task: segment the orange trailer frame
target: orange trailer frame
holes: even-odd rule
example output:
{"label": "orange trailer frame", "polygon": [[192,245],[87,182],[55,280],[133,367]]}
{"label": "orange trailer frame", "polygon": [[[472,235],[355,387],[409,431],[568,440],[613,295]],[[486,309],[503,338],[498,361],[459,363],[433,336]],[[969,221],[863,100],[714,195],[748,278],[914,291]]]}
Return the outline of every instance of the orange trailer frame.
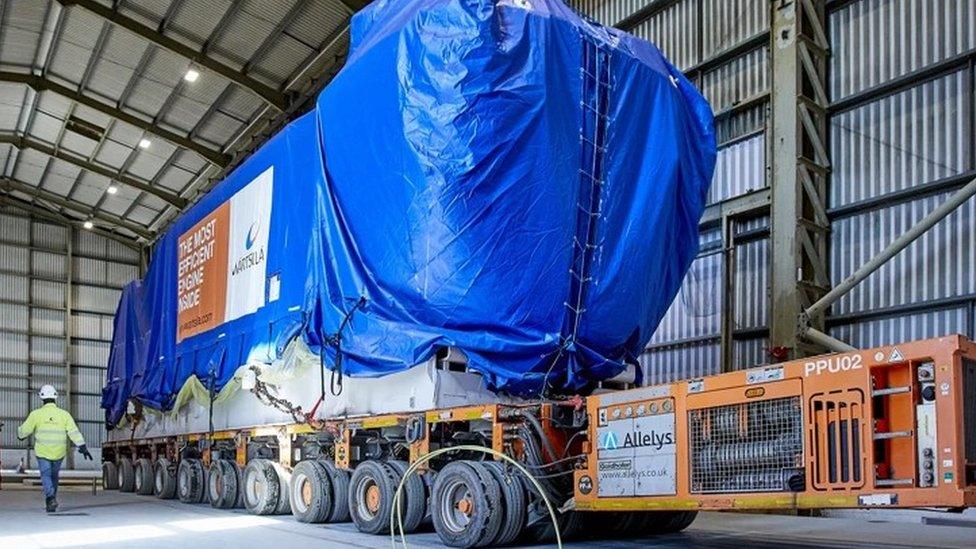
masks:
{"label": "orange trailer frame", "polygon": [[[219,475],[232,463],[239,473],[252,463],[276,461],[278,482],[290,486],[286,473],[305,461],[328,462],[336,480],[392,460],[416,462],[432,451],[475,442],[523,462],[543,476],[564,478],[551,494],[562,511],[603,512],[607,522],[643,532],[674,532],[688,526],[698,510],[776,510],[887,507],[967,507],[976,505],[976,344],[959,335],[853,352],[827,355],[655,386],[605,392],[558,401],[485,404],[398,414],[338,418],[315,422],[260,425],[208,433],[175,433],[169,436],[114,441],[103,444],[103,478],[130,475],[141,467],[153,467],[154,474],[172,476],[186,462],[188,474],[205,483],[204,470],[220,459]],[[435,502],[436,484],[454,460],[473,464],[484,457],[466,454],[423,464],[417,472],[425,477],[431,509],[447,504]],[[550,457],[541,465],[536,438],[546,446]],[[310,496],[299,481],[298,487],[303,498]],[[545,473],[559,462],[557,473]],[[375,443],[387,440],[386,450]],[[534,497],[526,485],[525,498]]]}
{"label": "orange trailer frame", "polygon": [[[811,358],[664,385],[588,397],[586,403],[589,422],[585,464],[575,472],[575,509],[595,511],[858,508],[863,507],[967,507],[976,503],[976,344],[958,335],[873,349]],[[796,403],[795,411],[802,419],[802,450],[796,459],[804,484],[795,491],[733,490],[726,492],[695,489],[692,478],[703,465],[692,456],[690,420],[718,407],[742,406],[760,402],[783,402],[784,398]],[[674,488],[672,494],[619,496],[600,495],[600,482],[610,482],[608,471],[601,472],[600,463],[617,464],[600,455],[615,450],[599,439],[598,431],[615,417],[624,422],[656,414],[674,414]],[[736,435],[748,441],[749,416],[741,416]],[[930,441],[934,432],[935,445],[919,449],[919,441]],[[836,429],[846,421],[847,429]]]}

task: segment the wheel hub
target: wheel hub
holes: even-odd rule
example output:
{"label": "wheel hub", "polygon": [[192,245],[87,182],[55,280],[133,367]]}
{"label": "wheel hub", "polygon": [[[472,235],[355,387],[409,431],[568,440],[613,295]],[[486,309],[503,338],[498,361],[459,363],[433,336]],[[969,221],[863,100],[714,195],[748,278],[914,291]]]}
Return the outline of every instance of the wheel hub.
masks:
{"label": "wheel hub", "polygon": [[311,505],[312,499],[312,493],[311,482],[305,481],[302,485],[301,490],[301,494],[303,502],[307,506]]}
{"label": "wheel hub", "polygon": [[366,501],[367,509],[372,513],[378,512],[380,505],[380,488],[374,484],[367,488],[366,493]]}
{"label": "wheel hub", "polygon": [[473,501],[469,498],[464,498],[457,502],[456,506],[459,511],[466,516],[470,517],[474,510],[474,505]]}

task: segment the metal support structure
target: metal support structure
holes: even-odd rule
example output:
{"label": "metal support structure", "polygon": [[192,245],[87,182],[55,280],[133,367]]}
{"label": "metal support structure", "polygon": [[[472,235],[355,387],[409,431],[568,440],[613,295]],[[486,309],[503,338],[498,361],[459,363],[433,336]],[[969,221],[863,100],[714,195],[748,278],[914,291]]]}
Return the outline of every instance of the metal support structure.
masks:
{"label": "metal support structure", "polygon": [[[35,385],[34,364],[33,360],[34,356],[33,349],[34,339],[30,334],[31,328],[33,324],[34,308],[29,306],[27,308],[27,319],[25,330],[27,333],[27,350],[26,354],[27,360],[27,407],[29,411],[34,409],[33,400],[35,395],[34,391],[41,388]],[[28,251],[27,255],[28,291],[28,297],[32,297],[33,289],[33,281],[30,277],[35,272],[34,265],[34,255],[33,250],[35,246],[35,233],[33,229],[33,217],[28,216],[29,230],[27,244]],[[27,463],[30,463],[32,447],[29,447],[26,456]],[[32,437],[32,442],[36,445],[36,437]],[[32,298],[27,301],[33,301]]]}
{"label": "metal support structure", "polygon": [[0,188],[8,191],[17,192],[30,196],[32,199],[49,202],[65,209],[73,211],[87,218],[91,218],[129,231],[144,239],[151,239],[154,235],[143,227],[110,214],[93,210],[79,203],[68,200],[63,197],[20,181],[9,178],[0,178]]}
{"label": "metal support structure", "polygon": [[[328,37],[323,43],[322,47],[304,64],[304,68],[285,85],[284,89],[291,90],[306,78],[312,67],[318,66],[322,59],[328,57],[332,58],[321,70],[318,77],[312,77],[302,91],[298,91],[295,99],[286,111],[269,118],[268,106],[252,118],[251,122],[241,129],[226,147],[226,150],[236,150],[230,163],[220,169],[213,168],[201,171],[184,191],[185,196],[191,196],[191,203],[204,194],[215,184],[234,169],[276,132],[308,107],[341,68],[347,46],[341,42],[350,30],[347,24]],[[150,230],[159,230],[180,213],[180,209],[166,208],[150,224]],[[237,146],[244,138],[249,139],[243,146]]]}
{"label": "metal support structure", "polygon": [[9,144],[22,151],[28,149],[37,151],[50,157],[59,159],[90,172],[100,175],[122,184],[154,195],[179,208],[186,207],[187,200],[162,188],[154,186],[152,184],[98,165],[83,158],[73,155],[62,149],[53,147],[28,137],[6,134],[0,134],[0,144]]}
{"label": "metal support structure", "polygon": [[[803,314],[805,319],[813,318],[824,315],[829,307],[892,258],[903,250],[960,206],[976,194],[976,179],[974,179],[953,194],[944,202],[892,242],[876,255],[805,310]],[[807,338],[810,333],[809,328],[806,333]]]}
{"label": "metal support structure", "polygon": [[[35,205],[8,194],[0,193],[0,205],[6,205],[20,210],[28,214],[45,219],[67,226],[77,226],[80,221],[69,218],[55,211]],[[140,243],[133,239],[100,229],[96,227],[90,230],[94,233],[109,239],[122,245],[137,251],[142,249]]]}
{"label": "metal support structure", "polygon": [[196,50],[196,49],[160,32],[156,29],[146,25],[94,0],[56,0],[65,7],[78,6],[110,22],[131,32],[156,45],[188,59],[194,64],[208,69],[224,77],[245,89],[251,91],[267,103],[280,111],[286,110],[289,102],[285,95],[277,90],[232,67]]}
{"label": "metal support structure", "polygon": [[[66,373],[64,390],[65,394],[66,409],[75,417],[80,417],[79,411],[75,405],[73,397],[74,388],[71,355],[72,327],[73,321],[72,317],[73,283],[74,268],[73,263],[73,244],[75,228],[68,225],[67,230],[65,265],[65,284],[64,301],[65,309],[63,325],[64,329],[64,356]],[[75,467],[75,452],[69,450],[67,464],[69,469]]]}
{"label": "metal support structure", "polygon": [[700,227],[705,228],[718,227],[724,217],[734,216],[741,219],[761,215],[768,212],[771,192],[768,188],[764,188],[713,204],[707,207],[700,221]]}
{"label": "metal support structure", "polygon": [[211,148],[135,115],[109,105],[77,91],[69,87],[40,76],[30,74],[5,71],[0,71],[0,82],[5,82],[25,84],[36,92],[49,91],[101,113],[136,127],[168,141],[178,146],[197,153],[210,162],[222,168],[230,162],[230,155]]}
{"label": "metal support structure", "polygon": [[806,328],[803,333],[803,338],[819,346],[834,352],[847,352],[856,351],[856,348],[821,331],[814,328]]}
{"label": "metal support structure", "polygon": [[[801,322],[802,312],[825,294],[830,285],[827,251],[830,224],[826,212],[827,179],[830,167],[826,142],[828,101],[825,84],[829,47],[824,28],[825,0],[774,0],[771,4],[771,130],[769,142],[771,165],[771,245],[772,259],[770,313],[770,347],[788,350],[784,355],[805,356],[822,350],[817,342],[799,337],[805,327]],[[818,314],[805,319],[809,327],[822,331],[824,324],[823,316]]]}
{"label": "metal support structure", "polygon": [[735,303],[735,269],[736,261],[735,222],[733,217],[729,215],[724,215],[721,220],[723,253],[722,278],[722,295],[720,337],[720,372],[730,372],[735,370],[734,357]]}

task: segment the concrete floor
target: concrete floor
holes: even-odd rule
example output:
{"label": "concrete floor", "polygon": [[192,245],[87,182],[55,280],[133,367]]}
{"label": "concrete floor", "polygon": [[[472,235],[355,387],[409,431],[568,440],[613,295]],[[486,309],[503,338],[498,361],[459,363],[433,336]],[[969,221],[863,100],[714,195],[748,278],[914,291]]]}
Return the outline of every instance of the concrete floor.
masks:
{"label": "concrete floor", "polygon": [[[42,510],[42,497],[38,489],[5,485],[0,492],[0,549],[97,546],[111,548],[134,547],[145,549],[195,546],[213,548],[279,548],[313,544],[317,547],[390,547],[390,537],[362,535],[350,524],[328,525],[310,525],[299,523],[290,516],[260,517],[248,515],[243,511],[220,511],[205,505],[189,505],[118,492],[100,492],[93,497],[91,489],[61,487],[61,511],[50,516]],[[690,528],[681,534],[623,542],[614,541],[567,544],[568,547],[643,547],[651,544],[664,547],[787,547],[794,548],[865,547],[973,547],[976,529],[952,526],[924,526],[906,523],[882,523],[857,519],[806,518],[764,515],[703,513]],[[439,547],[438,538],[433,532],[408,536],[410,547]]]}

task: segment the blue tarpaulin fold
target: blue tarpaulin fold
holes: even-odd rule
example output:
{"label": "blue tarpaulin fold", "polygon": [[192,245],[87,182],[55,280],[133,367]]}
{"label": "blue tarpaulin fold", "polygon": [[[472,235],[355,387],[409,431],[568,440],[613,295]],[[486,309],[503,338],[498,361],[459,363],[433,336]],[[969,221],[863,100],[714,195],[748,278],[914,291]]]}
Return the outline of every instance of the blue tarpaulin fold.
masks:
{"label": "blue tarpaulin fold", "polygon": [[716,155],[711,109],[691,84],[647,41],[586,21],[557,0],[377,0],[352,18],[350,55],[343,69],[319,96],[314,110],[289,124],[180,217],[158,241],[144,280],[131,283],[121,295],[102,403],[110,426],[120,420],[129,399],[166,411],[188,378],[213,379],[218,391],[243,364],[276,360],[290,340],[299,336],[332,367],[341,351],[343,373],[353,376],[380,376],[412,367],[445,346],[459,347],[492,390],[523,396],[576,391],[613,376],[636,359],[666,311],[698,249],[698,227]]}

